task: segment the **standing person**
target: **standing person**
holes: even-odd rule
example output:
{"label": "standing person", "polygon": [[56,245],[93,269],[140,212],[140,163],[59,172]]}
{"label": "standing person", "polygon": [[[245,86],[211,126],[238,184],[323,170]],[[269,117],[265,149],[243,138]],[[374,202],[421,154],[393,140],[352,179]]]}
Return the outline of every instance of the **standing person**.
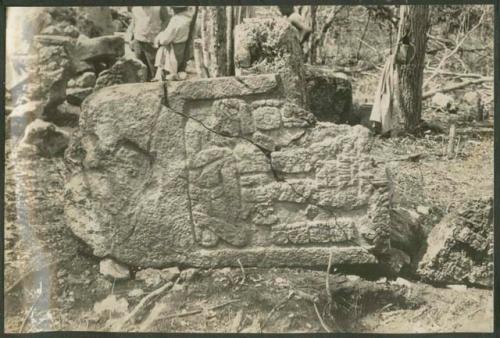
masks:
{"label": "standing person", "polygon": [[183,72],[178,73],[180,64],[184,61],[185,56],[186,44],[189,37],[190,30],[191,16],[188,6],[172,6],[174,13],[166,29],[159,34],[154,41],[154,45],[159,48],[156,57],[155,65],[157,68],[155,79],[161,81],[166,73],[169,80],[185,79],[187,73]]}
{"label": "standing person", "polygon": [[131,8],[132,14],[132,20],[127,32],[127,40],[129,40],[131,48],[137,58],[143,62],[148,67],[148,80],[154,76],[155,72],[155,57],[157,49],[154,45],[154,39],[168,24],[170,20],[170,16],[166,7],[152,6],[136,6]]}
{"label": "standing person", "polygon": [[311,34],[312,30],[307,24],[303,17],[298,13],[294,9],[294,5],[283,5],[278,7],[280,13],[284,16],[286,16],[290,23],[298,30],[300,43],[303,44],[308,39],[310,34]]}

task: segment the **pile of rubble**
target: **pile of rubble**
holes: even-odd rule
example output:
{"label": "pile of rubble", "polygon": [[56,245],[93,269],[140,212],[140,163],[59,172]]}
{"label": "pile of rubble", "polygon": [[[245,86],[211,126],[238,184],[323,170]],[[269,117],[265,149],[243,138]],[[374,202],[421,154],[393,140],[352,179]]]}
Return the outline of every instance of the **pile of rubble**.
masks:
{"label": "pile of rubble", "polygon": [[[8,54],[7,105],[6,134],[11,140],[11,146],[22,149],[16,145],[34,145],[41,156],[60,156],[68,143],[71,130],[78,125],[80,106],[84,99],[98,89],[115,84],[146,81],[147,70],[145,65],[126,51],[123,33],[116,32],[126,28],[126,15],[106,7],[62,7],[60,8],[37,8],[29,9],[27,15],[31,19],[24,21],[19,32],[21,36],[14,53]],[[58,149],[47,151],[45,144],[58,145]]]}

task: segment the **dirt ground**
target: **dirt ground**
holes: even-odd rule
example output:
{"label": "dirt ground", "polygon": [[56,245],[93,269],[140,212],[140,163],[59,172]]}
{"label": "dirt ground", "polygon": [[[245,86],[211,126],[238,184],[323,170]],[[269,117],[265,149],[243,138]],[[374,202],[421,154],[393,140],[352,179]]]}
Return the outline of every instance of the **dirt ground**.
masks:
{"label": "dirt ground", "polygon": [[[492,330],[493,316],[492,291],[475,289],[458,290],[439,288],[400,279],[392,282],[380,281],[368,281],[356,276],[329,275],[331,301],[329,305],[326,284],[326,272],[301,270],[248,268],[244,269],[223,269],[198,271],[192,279],[177,281],[166,291],[140,309],[135,317],[122,329],[144,332],[245,332],[249,333],[270,332],[369,332],[386,333],[403,332],[407,333],[428,332],[483,332]],[[84,273],[79,275],[68,270],[66,289],[62,298],[52,295],[56,303],[65,302],[61,304],[38,304],[32,312],[30,323],[24,325],[26,330],[108,330],[128,313],[149,293],[160,286],[152,288],[134,280],[114,283],[104,281],[96,273],[98,264],[89,264]],[[26,309],[17,311],[5,318],[7,331],[16,332],[26,317]],[[96,312],[94,302],[102,301],[104,310]],[[33,299],[22,298],[27,302],[18,306],[32,304]],[[130,294],[135,289],[143,290],[144,294]]]}

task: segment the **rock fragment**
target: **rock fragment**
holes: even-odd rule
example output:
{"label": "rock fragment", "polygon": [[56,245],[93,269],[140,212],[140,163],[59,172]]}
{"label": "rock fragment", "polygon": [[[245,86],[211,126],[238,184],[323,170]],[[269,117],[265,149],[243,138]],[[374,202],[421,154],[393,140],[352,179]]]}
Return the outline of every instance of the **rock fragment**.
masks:
{"label": "rock fragment", "polygon": [[122,264],[121,264],[110,258],[107,258],[100,261],[100,273],[106,277],[111,279],[120,280],[125,280],[130,278],[130,272],[128,267]]}
{"label": "rock fragment", "polygon": [[78,40],[75,49],[74,55],[76,55],[79,60],[95,62],[106,61],[112,61],[124,55],[124,40],[121,36],[109,35],[99,37],[91,38],[81,35]]}
{"label": "rock fragment", "polygon": [[65,150],[68,146],[70,137],[68,133],[55,125],[54,124],[37,119],[26,128],[25,134],[20,143],[36,146],[40,155],[46,157],[62,156]]}
{"label": "rock fragment", "polygon": [[418,273],[425,281],[438,284],[455,284],[478,285],[485,287],[493,287],[493,203],[492,199],[486,198],[468,201],[456,213],[445,216],[439,224],[435,226],[428,236],[427,243],[427,250],[419,265]]}
{"label": "rock fragment", "polygon": [[32,101],[30,102],[16,106],[6,120],[6,133],[7,137],[19,138],[23,135],[26,128],[29,124],[42,116],[44,104],[40,101]]}

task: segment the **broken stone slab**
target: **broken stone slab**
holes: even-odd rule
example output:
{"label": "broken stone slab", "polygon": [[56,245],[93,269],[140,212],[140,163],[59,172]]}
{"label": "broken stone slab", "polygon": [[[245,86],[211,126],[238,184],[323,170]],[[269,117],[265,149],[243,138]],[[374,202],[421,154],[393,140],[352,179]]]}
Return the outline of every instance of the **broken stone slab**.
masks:
{"label": "broken stone slab", "polygon": [[107,258],[100,261],[100,273],[106,277],[112,279],[117,280],[121,280],[130,279],[130,272],[128,267],[122,264],[121,264],[110,258]]}
{"label": "broken stone slab", "polygon": [[234,59],[236,75],[265,74],[274,73],[280,76],[284,90],[284,95],[289,102],[304,108],[308,106],[303,52],[301,47],[296,28],[292,26],[288,20],[281,18],[257,18],[249,19],[235,27],[235,55]]}
{"label": "broken stone slab", "polygon": [[327,67],[306,65],[305,70],[306,89],[309,100],[309,108],[318,121],[327,121],[337,123],[344,123],[355,124],[353,113],[353,102],[352,87],[350,82],[345,74],[336,72]]}
{"label": "broken stone slab", "polygon": [[[72,164],[66,185],[65,218],[73,233],[89,245],[97,257],[112,257],[131,266],[154,268],[169,266],[204,267],[239,266],[238,260],[245,266],[293,266],[300,267],[325,266],[331,253],[334,264],[359,265],[378,265],[377,251],[389,246],[390,206],[389,180],[384,168],[375,167],[369,155],[370,133],[365,127],[320,123],[316,125],[303,122],[315,119],[311,113],[287,101],[279,75],[267,75],[191,80],[181,82],[128,84],[101,88],[83,102],[78,134],[66,153],[66,160]],[[274,129],[256,128],[262,110],[271,111],[279,122]],[[281,172],[273,168],[273,157],[282,158]],[[298,135],[292,142],[290,134]]]}
{"label": "broken stone slab", "polygon": [[25,129],[29,124],[42,116],[44,106],[42,101],[32,101],[30,102],[16,106],[13,111],[9,115],[6,120],[6,136],[7,138],[11,137],[17,139],[21,138],[24,134]]}
{"label": "broken stone slab", "polygon": [[194,81],[174,81],[167,84],[169,107],[176,109],[183,107],[186,101],[209,99],[210,100],[229,98],[239,96],[259,95],[269,97],[279,96],[281,90],[280,86],[281,80],[274,74],[267,74],[258,76],[246,76],[224,77],[209,79],[201,79]]}
{"label": "broken stone slab", "polygon": [[445,216],[439,224],[435,226],[429,234],[427,240],[427,249],[419,265],[418,273],[424,281],[439,284],[457,284],[478,285],[491,288],[493,284],[493,200],[489,198],[467,201],[456,213]]}
{"label": "broken stone slab", "polygon": [[148,71],[146,66],[140,60],[133,58],[120,58],[114,63],[112,67],[100,73],[95,83],[94,91],[106,87],[117,84],[134,83],[147,82]]}
{"label": "broken stone slab", "polygon": [[48,157],[62,156],[65,150],[68,146],[70,137],[68,133],[53,124],[39,119],[37,119],[27,126],[24,136],[20,142],[20,145],[31,145],[36,147],[39,156]]}
{"label": "broken stone slab", "polygon": [[124,55],[124,47],[125,43],[123,38],[119,36],[110,35],[92,38],[89,38],[84,35],[80,35],[75,48],[74,54],[76,59],[86,61],[94,62],[114,60]]}

